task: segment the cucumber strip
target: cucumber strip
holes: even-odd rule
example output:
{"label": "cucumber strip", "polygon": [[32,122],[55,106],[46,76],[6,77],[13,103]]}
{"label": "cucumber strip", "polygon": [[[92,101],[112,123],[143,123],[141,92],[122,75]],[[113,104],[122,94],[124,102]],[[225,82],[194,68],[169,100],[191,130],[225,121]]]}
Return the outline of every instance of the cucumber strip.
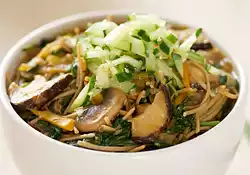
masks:
{"label": "cucumber strip", "polygon": [[91,39],[91,44],[98,46],[104,46],[105,44],[105,42],[103,38],[99,37],[94,37],[92,38]]}
{"label": "cucumber strip", "polygon": [[114,66],[118,66],[117,65],[126,63],[132,66],[138,70],[140,70],[142,65],[142,62],[135,59],[129,56],[121,56],[121,57],[112,61],[112,65]]}
{"label": "cucumber strip", "polygon": [[91,50],[87,52],[86,53],[86,57],[84,58],[88,59],[95,58],[99,58],[108,57],[110,54],[110,52],[106,50]]}
{"label": "cucumber strip", "polygon": [[145,59],[146,71],[156,71],[156,58],[154,54],[154,49],[153,45],[155,44],[152,43],[148,43],[146,44],[147,50],[147,55]]}
{"label": "cucumber strip", "polygon": [[164,20],[163,20],[157,16],[155,15],[150,14],[148,15],[144,15],[132,14],[128,16],[129,21],[145,21],[149,23],[151,23],[160,27],[164,27],[166,25],[166,21]]}
{"label": "cucumber strip", "polygon": [[186,51],[189,51],[192,46],[196,41],[200,34],[201,34],[202,30],[200,27],[199,29],[197,29],[195,33],[194,33],[180,45],[180,48]]}
{"label": "cucumber strip", "polygon": [[130,29],[126,26],[123,24],[120,25],[113,30],[106,36],[104,40],[105,40],[105,44],[109,46],[117,48],[117,46],[121,41],[126,40],[127,37],[129,33]]}
{"label": "cucumber strip", "polygon": [[100,66],[98,64],[94,63],[88,63],[87,66],[88,64],[88,69],[94,74],[96,74],[97,70],[97,68]]}
{"label": "cucumber strip", "polygon": [[146,56],[145,52],[146,52],[144,44],[142,40],[132,37],[130,37],[131,47],[131,52],[132,52],[139,55],[144,57]]}
{"label": "cucumber strip", "polygon": [[161,60],[157,59],[156,61],[157,65],[157,68],[158,70],[163,72],[164,76],[168,76],[173,77],[176,81],[177,85],[179,88],[183,88],[183,84],[180,78],[173,72],[172,68],[168,67],[167,63],[163,60]]}
{"label": "cucumber strip", "polygon": [[91,40],[90,38],[79,38],[78,42],[80,43],[81,47],[81,54],[85,54],[86,52],[86,51],[94,49],[91,43],[90,44]]}
{"label": "cucumber strip", "polygon": [[151,33],[150,33],[149,37],[151,38],[149,39],[153,41],[158,39],[161,38],[166,38],[169,34],[169,32],[164,28],[158,28],[158,29]]}
{"label": "cucumber strip", "polygon": [[105,33],[107,34],[113,30],[113,29],[117,27],[117,24],[113,22],[106,20],[102,20],[104,21],[94,23],[94,24],[89,27],[85,32],[85,34],[97,37],[103,37],[101,38],[105,37]]}
{"label": "cucumber strip", "polygon": [[123,40],[121,41],[115,45],[113,45],[114,48],[126,51],[130,51],[131,49],[131,43],[127,40]]}
{"label": "cucumber strip", "polygon": [[89,98],[88,94],[91,89],[93,89],[93,88],[95,84],[95,76],[92,76],[90,79],[89,83],[83,88],[77,97],[72,104],[70,108],[70,111],[72,111],[77,108],[83,105],[86,105],[88,102]]}
{"label": "cucumber strip", "polygon": [[175,65],[176,68],[181,76],[182,78],[183,76],[183,62],[181,56],[177,54],[173,54],[172,58],[173,58]]}
{"label": "cucumber strip", "polygon": [[96,83],[97,87],[104,88],[108,88],[109,86],[109,65],[106,63],[101,65],[97,68],[96,75]]}
{"label": "cucumber strip", "polygon": [[95,80],[96,78],[93,74],[90,79],[88,85],[89,83],[88,93],[87,91],[87,96],[84,101],[83,104],[83,106],[87,106],[90,102],[90,97],[89,92],[93,89],[95,85]]}
{"label": "cucumber strip", "polygon": [[77,108],[81,106],[84,102],[87,97],[88,93],[89,85],[88,83],[82,90],[72,104],[70,108],[70,111],[72,111]]}
{"label": "cucumber strip", "polygon": [[135,84],[129,81],[121,82],[121,83],[115,78],[117,77],[113,77],[110,81],[110,86],[115,88],[119,88],[120,89],[126,93],[128,93],[135,85]]}
{"label": "cucumber strip", "polygon": [[132,31],[137,30],[145,30],[147,32],[152,32],[156,30],[157,28],[157,26],[155,24],[147,22],[148,21],[129,21],[131,22],[126,22],[125,25],[130,28],[130,32],[133,33],[135,33]]}

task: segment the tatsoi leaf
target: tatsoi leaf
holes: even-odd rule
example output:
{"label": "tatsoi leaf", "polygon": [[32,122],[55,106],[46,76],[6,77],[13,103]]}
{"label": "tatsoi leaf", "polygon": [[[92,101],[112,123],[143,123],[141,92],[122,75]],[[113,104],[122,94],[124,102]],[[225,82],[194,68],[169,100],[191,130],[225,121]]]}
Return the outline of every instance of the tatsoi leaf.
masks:
{"label": "tatsoi leaf", "polygon": [[163,41],[159,46],[162,51],[168,55],[169,55],[170,51],[170,49]]}
{"label": "tatsoi leaf", "polygon": [[198,28],[200,29],[197,29],[196,34],[197,39],[198,38],[202,32],[202,28]]}
{"label": "tatsoi leaf", "polygon": [[173,117],[173,121],[171,126],[167,130],[167,132],[172,133],[182,133],[187,127],[191,128],[191,129],[195,127],[195,121],[193,116],[184,117],[183,115],[184,109],[184,105],[177,105],[173,107],[173,114],[172,112]]}
{"label": "tatsoi leaf", "polygon": [[131,123],[126,120],[124,120],[120,117],[116,119],[113,124],[113,128],[117,128],[117,127],[121,128],[121,132],[117,133],[119,134],[114,133],[110,133],[104,132],[97,135],[97,136],[99,139],[99,145],[108,146],[121,146],[132,145],[134,144],[131,138]]}
{"label": "tatsoi leaf", "polygon": [[121,82],[128,81],[132,79],[132,73],[121,72],[117,74],[116,73],[116,77],[119,82]]}
{"label": "tatsoi leaf", "polygon": [[172,44],[175,44],[176,43],[178,39],[175,35],[171,33],[171,34],[168,35],[167,38]]}
{"label": "tatsoi leaf", "polygon": [[35,125],[38,129],[44,132],[48,133],[48,136],[54,139],[60,139],[62,135],[61,133],[62,131],[60,128],[51,124],[46,121],[40,120],[38,120],[38,121]]}

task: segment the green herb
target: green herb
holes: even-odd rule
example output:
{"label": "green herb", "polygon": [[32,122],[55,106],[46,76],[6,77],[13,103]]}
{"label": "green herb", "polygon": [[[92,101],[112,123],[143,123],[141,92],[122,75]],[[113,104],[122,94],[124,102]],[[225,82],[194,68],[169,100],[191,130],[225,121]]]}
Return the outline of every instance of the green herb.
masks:
{"label": "green herb", "polygon": [[164,53],[168,55],[170,52],[170,48],[163,42],[161,42],[159,46],[160,48]]}
{"label": "green herb", "polygon": [[227,82],[227,75],[220,75],[219,80],[220,85],[225,85]]}
{"label": "green herb", "polygon": [[39,120],[36,124],[39,129],[40,127],[40,130],[46,133],[48,133],[48,136],[54,139],[60,139],[62,135],[61,134],[61,129],[45,121],[41,120]]}
{"label": "green herb", "polygon": [[141,38],[143,40],[147,42],[151,41],[150,40],[149,36],[146,34],[145,30],[139,30],[138,34]]}
{"label": "green herb", "polygon": [[97,134],[97,136],[99,139],[99,145],[108,146],[121,146],[132,145],[134,144],[132,140],[131,139],[131,123],[127,122],[129,121],[124,120],[120,117],[114,121],[113,126],[115,128],[119,126],[121,128],[121,132],[115,133],[109,133],[105,132]]}
{"label": "green herb", "polygon": [[157,48],[156,47],[153,51],[153,54],[156,55],[159,53],[159,49]]}
{"label": "green herb", "polygon": [[220,121],[210,121],[208,122],[200,122],[200,126],[212,126],[213,127],[220,123]]}
{"label": "green herb", "polygon": [[171,34],[168,35],[167,38],[172,44],[175,44],[176,43],[178,39],[175,35],[171,33]]}
{"label": "green herb", "polygon": [[188,116],[184,117],[183,115],[184,109],[184,105],[182,104],[183,105],[173,106],[172,118],[173,116],[173,124],[165,131],[172,133],[181,133],[188,127],[192,129],[195,128],[195,123],[194,116]]}
{"label": "green herb", "polygon": [[196,30],[196,38],[198,38],[202,32],[202,28],[200,28]]}

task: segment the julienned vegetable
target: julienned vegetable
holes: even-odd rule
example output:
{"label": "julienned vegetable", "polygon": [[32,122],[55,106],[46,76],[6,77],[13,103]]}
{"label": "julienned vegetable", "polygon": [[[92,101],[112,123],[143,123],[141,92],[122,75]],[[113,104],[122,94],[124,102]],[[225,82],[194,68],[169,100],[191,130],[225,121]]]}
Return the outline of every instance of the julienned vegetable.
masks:
{"label": "julienned vegetable", "polygon": [[144,151],[163,148],[181,143],[197,136],[219,124],[230,111],[238,98],[239,86],[237,79],[232,75],[233,67],[226,57],[215,45],[208,40],[201,29],[178,30],[170,23],[154,15],[143,15],[131,14],[126,22],[119,24],[115,23],[111,18],[89,24],[85,31],[75,27],[74,32],[57,37],[54,41],[40,45],[27,46],[23,51],[27,53],[33,52],[38,53],[19,66],[15,80],[9,85],[8,91],[11,102],[21,117],[33,127],[39,131],[50,137],[72,145],[95,150],[113,152]]}

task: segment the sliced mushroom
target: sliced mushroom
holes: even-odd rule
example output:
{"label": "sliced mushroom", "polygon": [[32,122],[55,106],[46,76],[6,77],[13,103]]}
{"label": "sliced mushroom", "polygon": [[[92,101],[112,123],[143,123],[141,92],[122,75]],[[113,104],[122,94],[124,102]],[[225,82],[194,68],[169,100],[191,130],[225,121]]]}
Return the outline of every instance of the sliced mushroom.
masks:
{"label": "sliced mushroom", "polygon": [[105,124],[105,122],[104,118],[106,118],[112,121],[114,120],[122,107],[126,98],[126,96],[124,92],[118,89],[114,88],[109,88],[102,104],[95,106],[90,106],[82,115],[77,118],[75,125],[77,129],[81,132],[87,132],[98,131],[101,126],[101,125]]}
{"label": "sliced mushroom", "polygon": [[10,95],[11,103],[15,106],[19,108],[31,109],[35,108],[38,109],[40,108],[49,101],[64,90],[70,83],[73,79],[73,76],[70,74],[63,74],[49,81],[47,81],[44,77],[39,75],[35,76],[35,78],[30,84],[25,87],[18,87],[10,92]]}
{"label": "sliced mushroom", "polygon": [[161,130],[165,128],[168,124],[170,119],[171,113],[171,103],[169,99],[169,94],[167,94],[167,91],[165,87],[162,87],[161,89],[156,95],[152,104],[148,106],[146,110],[141,114],[136,117],[132,120],[132,136],[135,141],[145,143],[150,142],[154,139],[159,135]]}

